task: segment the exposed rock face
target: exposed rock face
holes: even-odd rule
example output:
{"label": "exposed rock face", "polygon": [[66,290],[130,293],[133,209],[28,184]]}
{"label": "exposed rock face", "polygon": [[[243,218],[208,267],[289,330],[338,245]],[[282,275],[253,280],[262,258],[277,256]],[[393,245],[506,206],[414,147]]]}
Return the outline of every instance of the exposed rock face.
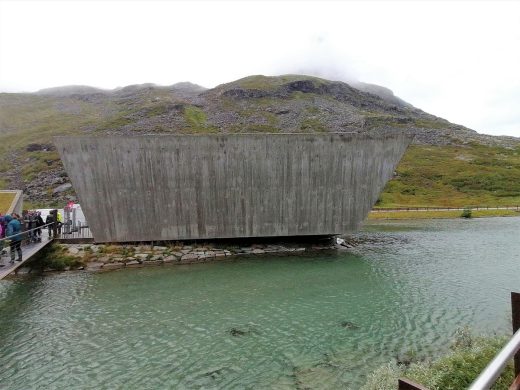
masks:
{"label": "exposed rock face", "polygon": [[56,187],[69,181],[52,144],[52,136],[66,134],[114,134],[118,135],[178,133],[303,132],[355,132],[378,133],[404,131],[414,135],[416,144],[441,145],[464,145],[474,142],[486,145],[498,145],[509,146],[518,144],[519,140],[512,137],[495,137],[479,134],[472,130],[426,113],[397,97],[388,89],[380,86],[362,83],[347,83],[297,75],[288,75],[276,77],[252,76],[208,89],[187,82],[168,86],[149,84],[134,85],[109,91],[85,86],[70,86],[42,90],[35,94],[0,94],[0,162],[0,177],[3,181],[2,187],[23,189],[27,199],[35,203],[59,204],[76,195],[71,188],[55,192]]}
{"label": "exposed rock face", "polygon": [[70,183],[66,183],[57,187],[52,191],[53,195],[59,193],[63,192],[70,188],[72,188],[72,184]]}

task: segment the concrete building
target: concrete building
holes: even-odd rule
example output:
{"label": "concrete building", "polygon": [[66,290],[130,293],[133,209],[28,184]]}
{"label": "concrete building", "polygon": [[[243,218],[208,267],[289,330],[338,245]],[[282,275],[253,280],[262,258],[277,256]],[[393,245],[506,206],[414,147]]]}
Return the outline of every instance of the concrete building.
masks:
{"label": "concrete building", "polygon": [[248,237],[331,235],[355,231],[373,206],[411,140],[404,134],[377,136],[348,133],[320,134],[270,134],[164,135],[113,137],[56,137],[55,143],[78,196],[95,241],[100,242],[148,241]]}

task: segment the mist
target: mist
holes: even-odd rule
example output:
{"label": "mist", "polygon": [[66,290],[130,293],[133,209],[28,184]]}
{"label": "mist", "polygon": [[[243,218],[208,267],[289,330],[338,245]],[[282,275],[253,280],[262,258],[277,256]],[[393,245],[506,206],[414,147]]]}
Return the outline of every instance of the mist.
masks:
{"label": "mist", "polygon": [[484,133],[520,136],[520,124],[517,110],[520,88],[517,73],[520,66],[520,2],[494,1],[409,2],[403,1],[308,1],[296,3],[292,1],[195,1],[137,1],[73,2],[51,1],[5,1],[0,1],[0,92],[24,92],[65,85],[85,85],[106,89],[135,84],[149,83],[168,85],[183,81],[189,81],[209,88],[254,74],[273,75],[296,73],[349,82],[361,81],[389,88],[400,98],[425,111]]}

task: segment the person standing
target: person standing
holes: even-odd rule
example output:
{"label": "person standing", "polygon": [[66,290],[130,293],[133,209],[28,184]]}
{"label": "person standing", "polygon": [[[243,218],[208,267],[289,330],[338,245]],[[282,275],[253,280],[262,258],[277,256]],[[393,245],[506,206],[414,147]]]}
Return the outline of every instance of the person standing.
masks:
{"label": "person standing", "polygon": [[63,219],[61,214],[58,210],[57,215],[57,231],[59,235],[61,235],[61,231],[63,223]]}
{"label": "person standing", "polygon": [[48,231],[48,237],[50,238],[52,237],[53,227],[52,223],[55,222],[52,213],[49,213],[46,218],[45,223],[47,225]]}
{"label": "person standing", "polygon": [[22,261],[22,257],[21,242],[22,238],[21,229],[21,223],[16,217],[14,218],[9,215],[7,215],[4,217],[7,222],[7,226],[6,237],[8,237],[10,241],[10,253],[11,259],[10,263],[14,263],[15,259],[15,250],[18,255],[17,261]]}
{"label": "person standing", "polygon": [[36,218],[36,226],[37,228],[35,232],[36,232],[36,235],[37,241],[41,242],[42,240],[42,230],[41,228],[44,224],[43,217],[42,219],[41,214],[38,210],[36,213],[35,220]]}

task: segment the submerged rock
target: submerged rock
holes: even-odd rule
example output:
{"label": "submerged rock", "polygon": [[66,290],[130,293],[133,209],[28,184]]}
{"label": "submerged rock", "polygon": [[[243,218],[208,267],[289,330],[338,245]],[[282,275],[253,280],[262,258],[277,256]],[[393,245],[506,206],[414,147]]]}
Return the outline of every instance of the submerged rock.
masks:
{"label": "submerged rock", "polygon": [[249,333],[247,331],[236,328],[231,328],[229,332],[232,336],[236,337],[241,336],[243,336]]}
{"label": "submerged rock", "polygon": [[247,325],[247,326],[240,328],[236,327],[232,327],[229,331],[229,335],[236,337],[244,336],[254,334],[258,334],[258,331],[251,326],[252,325]]}
{"label": "submerged rock", "polygon": [[359,329],[359,326],[352,322],[348,321],[344,321],[340,323],[343,328],[350,329]]}

